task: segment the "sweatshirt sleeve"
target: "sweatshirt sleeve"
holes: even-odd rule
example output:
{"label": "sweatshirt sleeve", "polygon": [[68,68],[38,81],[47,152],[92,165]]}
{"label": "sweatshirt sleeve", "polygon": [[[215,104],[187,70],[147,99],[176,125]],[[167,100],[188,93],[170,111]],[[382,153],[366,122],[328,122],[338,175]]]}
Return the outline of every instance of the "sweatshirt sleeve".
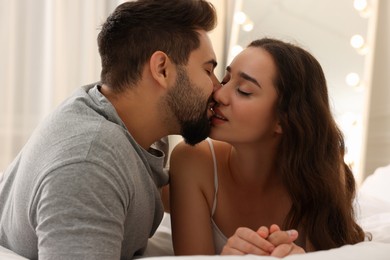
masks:
{"label": "sweatshirt sleeve", "polygon": [[33,226],[35,226],[38,242],[39,259],[119,259],[121,254],[121,246],[124,230],[124,221],[129,201],[129,194],[125,194],[117,180],[103,167],[93,163],[83,162],[64,166],[49,174],[40,182],[37,192],[32,202],[34,211],[30,211],[30,218]]}

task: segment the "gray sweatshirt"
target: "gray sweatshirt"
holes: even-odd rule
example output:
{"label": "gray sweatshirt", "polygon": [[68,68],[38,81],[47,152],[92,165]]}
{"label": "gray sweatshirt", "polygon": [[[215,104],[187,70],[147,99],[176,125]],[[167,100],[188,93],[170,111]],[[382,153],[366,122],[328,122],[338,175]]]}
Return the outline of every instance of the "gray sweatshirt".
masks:
{"label": "gray sweatshirt", "polygon": [[20,153],[6,170],[0,180],[0,245],[30,259],[130,259],[142,253],[150,236],[154,233],[163,216],[163,209],[158,188],[168,183],[168,176],[163,171],[164,153],[155,149],[145,150],[137,144],[125,127],[112,105],[99,91],[98,86],[90,85],[83,87],[56,109],[35,131]]}

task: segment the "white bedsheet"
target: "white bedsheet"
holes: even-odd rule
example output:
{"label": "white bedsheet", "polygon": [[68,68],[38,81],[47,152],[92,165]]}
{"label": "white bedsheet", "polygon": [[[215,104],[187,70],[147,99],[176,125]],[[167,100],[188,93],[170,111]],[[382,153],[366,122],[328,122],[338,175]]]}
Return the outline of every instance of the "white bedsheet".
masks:
{"label": "white bedsheet", "polygon": [[[367,260],[390,260],[390,244],[375,242],[363,242],[352,246],[348,245],[344,246],[340,248],[330,250],[313,252],[311,253],[295,255],[288,256],[282,259],[293,260],[331,260],[336,259]],[[217,258],[227,258],[233,260],[249,260],[253,259],[260,260],[276,260],[281,258],[272,257],[268,256],[262,256],[246,255],[244,256],[175,256],[165,256],[163,260],[184,260],[188,259],[195,260],[217,260]],[[161,259],[161,257],[149,257],[148,260]]]}
{"label": "white bedsheet", "polygon": [[[288,256],[284,259],[293,260],[319,260],[342,259],[365,260],[369,259],[378,260],[390,260],[390,165],[386,167],[378,168],[375,173],[367,178],[359,189],[355,206],[357,210],[358,221],[365,231],[371,233],[373,237],[373,241],[366,241],[353,245],[348,245],[335,249],[323,251],[319,251],[305,254]],[[169,214],[165,214],[164,219],[153,238],[150,239],[145,255],[148,260],[164,257],[164,260],[190,260],[208,260],[223,257],[221,256],[186,256],[174,257],[172,247]],[[19,256],[11,251],[0,246],[0,260],[25,260],[26,258]],[[268,260],[279,259],[272,257],[264,257],[249,255],[244,256],[222,256],[234,260],[248,260],[246,259]]]}

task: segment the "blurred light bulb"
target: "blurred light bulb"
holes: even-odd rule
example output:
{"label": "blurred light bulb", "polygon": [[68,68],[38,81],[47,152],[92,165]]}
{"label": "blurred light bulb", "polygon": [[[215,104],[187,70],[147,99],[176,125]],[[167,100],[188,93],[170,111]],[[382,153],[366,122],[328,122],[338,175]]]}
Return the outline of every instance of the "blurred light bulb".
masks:
{"label": "blurred light bulb", "polygon": [[361,11],[365,10],[368,6],[367,0],[354,0],[354,3],[353,4],[355,9],[359,11]]}
{"label": "blurred light bulb", "polygon": [[371,15],[371,9],[367,0],[354,0],[353,6],[359,13],[362,17],[367,18]]}
{"label": "blurred light bulb", "polygon": [[359,49],[363,47],[365,42],[363,37],[361,35],[357,34],[357,35],[352,36],[350,42],[351,46],[356,49]]}
{"label": "blurred light bulb", "polygon": [[348,74],[347,73],[346,80],[345,78],[347,85],[355,87],[359,85],[360,81],[360,78],[358,74],[353,72],[352,72]]}
{"label": "blurred light bulb", "polygon": [[254,27],[254,25],[252,21],[249,21],[245,22],[242,26],[243,30],[247,32],[252,31]]}
{"label": "blurred light bulb", "polygon": [[367,44],[366,44],[364,39],[361,35],[357,34],[357,35],[352,36],[350,42],[351,46],[356,49],[356,50],[359,54],[363,55],[367,54],[369,48],[368,48]]}
{"label": "blurred light bulb", "polygon": [[242,25],[240,24],[244,24],[247,18],[246,14],[243,12],[237,12],[236,14],[235,12],[234,19],[236,23]]}

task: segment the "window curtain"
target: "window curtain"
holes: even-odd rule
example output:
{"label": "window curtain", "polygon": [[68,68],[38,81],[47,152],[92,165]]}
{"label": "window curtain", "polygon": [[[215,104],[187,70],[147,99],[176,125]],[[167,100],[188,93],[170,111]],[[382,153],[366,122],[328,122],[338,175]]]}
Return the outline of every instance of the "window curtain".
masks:
{"label": "window curtain", "polygon": [[0,134],[0,172],[4,170],[21,149],[36,126],[48,113],[78,87],[99,80],[100,70],[100,59],[98,54],[96,38],[101,25],[114,8],[123,1],[117,0],[0,0]]}
{"label": "window curtain", "polygon": [[[101,25],[118,4],[125,0],[0,0],[0,125],[0,172],[4,170],[22,148],[39,122],[63,100],[79,87],[100,80],[100,58],[98,54],[96,38]],[[225,0],[210,0],[215,5],[218,15],[218,27],[210,34],[218,60],[222,61],[225,29]],[[224,71],[224,66],[219,66],[220,71]]]}

